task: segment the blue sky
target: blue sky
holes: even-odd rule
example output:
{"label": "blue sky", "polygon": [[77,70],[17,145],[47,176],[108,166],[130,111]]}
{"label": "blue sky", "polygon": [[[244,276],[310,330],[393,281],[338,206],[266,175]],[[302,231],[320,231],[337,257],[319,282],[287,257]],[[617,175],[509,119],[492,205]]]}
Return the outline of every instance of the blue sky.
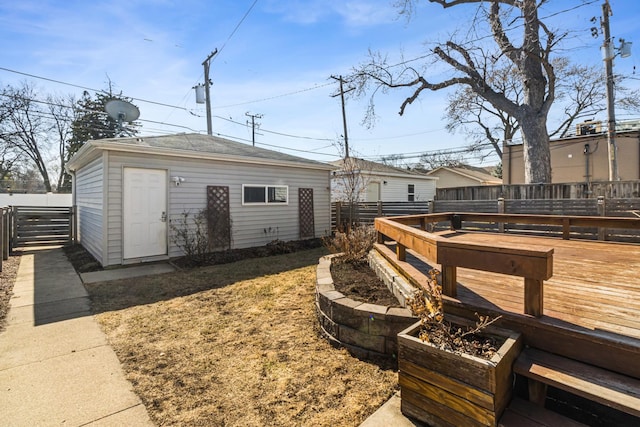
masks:
{"label": "blue sky", "polygon": [[[422,56],[435,42],[446,40],[449,34],[465,30],[478,7],[471,5],[444,10],[438,5],[423,2],[410,22],[400,16],[390,0],[256,0],[184,0],[38,1],[0,2],[0,84],[16,85],[25,80],[35,83],[43,94],[81,94],[83,89],[50,80],[101,90],[109,78],[117,90],[132,98],[141,111],[142,136],[180,132],[206,132],[205,106],[195,103],[194,85],[203,81],[203,60],[216,48],[220,51],[211,62],[213,134],[251,143],[251,133],[245,113],[263,115],[256,140],[259,146],[323,161],[335,160],[339,154],[333,142],[343,134],[340,97],[332,97],[339,86],[330,76],[347,75],[353,67],[366,60],[369,49],[390,55],[391,61]],[[350,145],[355,154],[375,160],[376,156],[446,150],[467,145],[463,133],[449,134],[444,129],[443,112],[446,105],[446,92],[427,92],[400,117],[397,112],[408,91],[396,91],[377,97],[378,122],[371,130],[361,125],[366,109],[366,99],[349,99],[346,105]],[[600,17],[603,1],[577,0],[554,0],[540,12],[553,27],[572,31],[563,46],[563,54],[578,62],[603,65],[599,49],[603,39],[590,37],[591,17]],[[633,56],[615,61],[615,72],[629,76],[624,85],[640,88],[640,3],[635,0],[609,0],[614,14],[610,19],[612,36],[636,43]],[[435,80],[451,75],[444,66],[431,65],[427,76]],[[549,122],[560,120],[553,112]],[[497,162],[490,158],[485,164]]]}

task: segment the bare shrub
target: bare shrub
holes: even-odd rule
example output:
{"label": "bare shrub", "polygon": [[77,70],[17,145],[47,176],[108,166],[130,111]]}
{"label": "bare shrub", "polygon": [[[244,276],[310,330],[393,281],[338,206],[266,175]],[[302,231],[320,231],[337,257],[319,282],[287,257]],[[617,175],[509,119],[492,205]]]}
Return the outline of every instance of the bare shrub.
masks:
{"label": "bare shrub", "polygon": [[376,240],[376,231],[374,227],[370,225],[361,225],[350,229],[345,232],[336,231],[334,235],[323,240],[326,247],[333,253],[343,253],[339,258],[339,261],[353,263],[357,263],[364,262],[369,252],[373,247]]}
{"label": "bare shrub", "polygon": [[499,319],[500,317],[492,318],[475,313],[478,319],[474,326],[468,327],[462,327],[446,321],[443,308],[442,289],[438,279],[440,272],[436,269],[431,269],[428,274],[426,286],[416,291],[412,297],[407,300],[407,305],[411,310],[413,314],[419,317],[421,325],[418,337],[424,342],[428,342],[443,350],[469,354],[490,359],[504,341],[497,337],[486,335],[478,336],[485,328]]}
{"label": "bare shrub", "polygon": [[208,235],[207,212],[205,208],[193,214],[189,211],[184,211],[175,223],[172,221],[170,228],[172,232],[172,240],[184,253],[186,257],[194,261],[201,261],[205,259],[208,252],[210,243]]}

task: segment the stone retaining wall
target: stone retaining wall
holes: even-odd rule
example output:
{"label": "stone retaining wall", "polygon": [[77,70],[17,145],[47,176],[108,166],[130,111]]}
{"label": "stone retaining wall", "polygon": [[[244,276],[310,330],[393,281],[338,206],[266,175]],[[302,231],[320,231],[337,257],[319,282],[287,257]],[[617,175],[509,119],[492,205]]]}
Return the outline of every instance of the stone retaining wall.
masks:
{"label": "stone retaining wall", "polygon": [[404,308],[406,300],[411,294],[414,289],[391,266],[378,252],[373,249],[369,255],[369,264],[379,277],[384,281],[403,307],[390,307],[360,302],[347,297],[335,289],[330,269],[332,258],[337,255],[326,256],[321,258],[317,267],[316,300],[317,313],[322,332],[333,344],[345,347],[352,353],[359,357],[368,358],[379,356],[395,357],[397,353],[397,333],[417,321],[408,308]]}

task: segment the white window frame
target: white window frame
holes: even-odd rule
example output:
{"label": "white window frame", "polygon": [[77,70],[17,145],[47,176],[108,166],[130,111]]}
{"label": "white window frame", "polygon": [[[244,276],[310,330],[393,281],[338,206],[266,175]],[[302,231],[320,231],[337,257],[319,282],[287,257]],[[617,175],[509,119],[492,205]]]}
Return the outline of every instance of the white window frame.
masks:
{"label": "white window frame", "polygon": [[[415,184],[408,184],[407,187],[408,193],[407,200],[410,202],[414,202],[415,200],[415,195],[416,193],[415,188]],[[413,187],[413,191],[411,193],[411,187]],[[412,199],[413,197],[413,200],[409,200]]]}
{"label": "white window frame", "polygon": [[[262,205],[279,206],[289,205],[289,185],[276,185],[254,184],[242,184],[242,205],[246,206]],[[264,187],[264,202],[245,202],[245,187],[257,188]],[[269,188],[281,188],[285,189],[286,195],[286,199],[284,202],[274,201],[269,201]]]}

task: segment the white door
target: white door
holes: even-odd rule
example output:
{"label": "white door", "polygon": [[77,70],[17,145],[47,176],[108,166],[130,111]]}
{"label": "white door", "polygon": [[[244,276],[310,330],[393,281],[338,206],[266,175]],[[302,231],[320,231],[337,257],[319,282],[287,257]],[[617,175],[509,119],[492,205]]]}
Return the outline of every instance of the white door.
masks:
{"label": "white door", "polygon": [[124,168],[123,211],[123,255],[124,259],[154,256],[167,254],[167,219],[166,192],[167,174],[165,170],[134,168]]}
{"label": "white door", "polygon": [[367,186],[367,190],[366,201],[369,202],[376,202],[380,200],[380,183],[378,182],[369,182]]}

